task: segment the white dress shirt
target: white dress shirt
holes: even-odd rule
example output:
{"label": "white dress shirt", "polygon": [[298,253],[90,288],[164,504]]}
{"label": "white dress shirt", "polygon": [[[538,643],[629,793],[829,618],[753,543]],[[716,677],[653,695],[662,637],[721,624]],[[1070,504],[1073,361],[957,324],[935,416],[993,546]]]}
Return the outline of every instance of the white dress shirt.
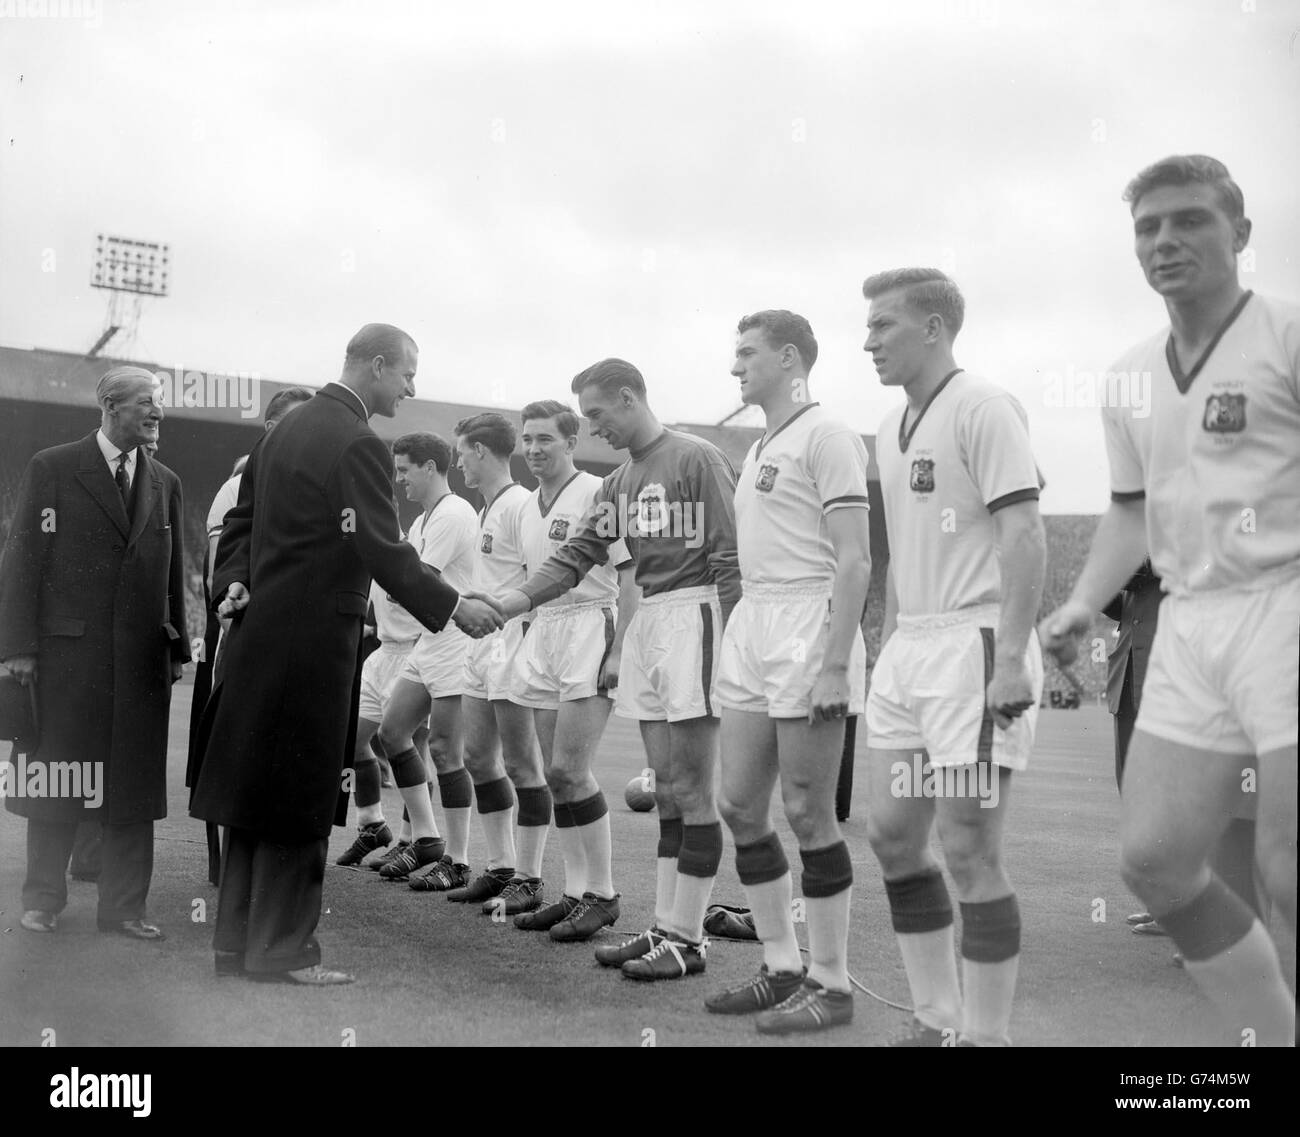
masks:
{"label": "white dress shirt", "polygon": [[353,389],[340,379],[336,384],[348,391],[357,401],[361,406],[364,418],[368,421],[370,416],[370,412],[361,396]]}
{"label": "white dress shirt", "polygon": [[[96,440],[109,469],[110,476],[116,481],[116,474],[119,456],[123,453],[114,443],[110,441],[101,428],[96,434]],[[127,452],[127,458],[124,466],[129,490],[134,481],[137,458],[137,451],[135,447]]]}

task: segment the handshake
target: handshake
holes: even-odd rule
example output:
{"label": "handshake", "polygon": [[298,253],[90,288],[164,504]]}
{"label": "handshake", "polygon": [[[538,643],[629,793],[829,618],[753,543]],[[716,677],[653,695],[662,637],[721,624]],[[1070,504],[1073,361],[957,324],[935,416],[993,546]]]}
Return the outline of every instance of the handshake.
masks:
{"label": "handshake", "polygon": [[497,598],[474,590],[467,590],[461,594],[459,602],[452,619],[467,634],[474,638],[481,638],[493,633],[514,617],[528,611],[531,605],[527,596],[519,590],[512,590]]}
{"label": "handshake", "polygon": [[[531,603],[526,594],[516,588],[497,598],[471,589],[463,592],[452,617],[456,624],[471,637],[482,638],[501,628],[508,620],[529,610]],[[218,607],[218,615],[225,620],[232,617],[247,607],[250,598],[248,590],[243,583],[232,583]]]}

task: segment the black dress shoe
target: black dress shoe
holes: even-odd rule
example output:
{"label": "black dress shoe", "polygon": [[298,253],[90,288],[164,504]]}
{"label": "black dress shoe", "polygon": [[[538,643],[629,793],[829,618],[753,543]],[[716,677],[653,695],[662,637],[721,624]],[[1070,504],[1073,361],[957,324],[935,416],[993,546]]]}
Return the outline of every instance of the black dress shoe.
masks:
{"label": "black dress shoe", "polygon": [[119,934],[135,939],[151,941],[160,941],[166,938],[164,933],[158,927],[137,919],[109,924],[99,924],[99,931],[103,933]]}
{"label": "black dress shoe", "polygon": [[245,975],[244,952],[216,950],[214,953],[215,973],[218,977]]}

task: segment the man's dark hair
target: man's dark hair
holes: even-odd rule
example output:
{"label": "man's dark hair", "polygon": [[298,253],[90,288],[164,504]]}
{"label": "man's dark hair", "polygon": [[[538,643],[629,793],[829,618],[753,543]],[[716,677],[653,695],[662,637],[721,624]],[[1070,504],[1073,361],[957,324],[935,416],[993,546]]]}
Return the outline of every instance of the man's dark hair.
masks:
{"label": "man's dark hair", "polygon": [[540,400],[528,404],[521,410],[521,423],[536,419],[554,419],[561,435],[565,437],[576,436],[579,432],[578,417],[571,407],[557,400]]}
{"label": "man's dark hair", "polygon": [[514,451],[517,437],[515,428],[503,415],[493,412],[486,412],[460,420],[454,427],[454,433],[459,438],[463,438],[470,444],[481,444],[497,457],[508,459]]}
{"label": "man's dark hair", "polygon": [[911,267],[884,271],[867,278],[863,285],[863,296],[869,300],[893,291],[903,291],[906,304],[917,314],[925,318],[932,314],[939,314],[952,337],[956,336],[964,322],[964,299],[956,283],[938,269]]}
{"label": "man's dark hair", "polygon": [[615,358],[609,358],[592,365],[574,377],[571,384],[573,394],[580,394],[583,389],[594,386],[607,396],[614,395],[624,388],[628,388],[643,402],[646,397],[646,387],[643,377],[637,368],[629,362]]}
{"label": "man's dark hair", "polygon": [[778,351],[788,343],[797,349],[806,370],[812,370],[818,355],[818,346],[809,322],[806,318],[787,310],[763,310],[744,317],[740,321],[737,328],[738,335],[755,328],[762,329],[767,346]]}
{"label": "man's dark hair", "polygon": [[403,455],[416,465],[421,466],[430,461],[434,462],[435,467],[440,474],[446,475],[450,466],[451,458],[451,449],[447,442],[436,434],[425,432],[415,432],[399,436],[392,445],[393,456]]}
{"label": "man's dark hair", "polygon": [[1122,198],[1134,211],[1141,197],[1152,190],[1164,186],[1182,186],[1190,184],[1201,184],[1213,187],[1217,191],[1222,207],[1232,222],[1245,217],[1243,193],[1222,162],[1206,155],[1173,155],[1157,162],[1139,172],[1127,185]]}
{"label": "man's dark hair", "polygon": [[265,409],[264,416],[264,424],[270,424],[276,422],[296,406],[313,398],[315,392],[299,385],[282,389],[272,396]]}
{"label": "man's dark hair", "polygon": [[408,345],[415,349],[415,342],[409,334],[392,325],[377,323],[364,325],[349,341],[345,354],[345,361],[350,363],[357,362],[369,363],[377,356],[383,356],[387,364],[394,367],[400,361]]}

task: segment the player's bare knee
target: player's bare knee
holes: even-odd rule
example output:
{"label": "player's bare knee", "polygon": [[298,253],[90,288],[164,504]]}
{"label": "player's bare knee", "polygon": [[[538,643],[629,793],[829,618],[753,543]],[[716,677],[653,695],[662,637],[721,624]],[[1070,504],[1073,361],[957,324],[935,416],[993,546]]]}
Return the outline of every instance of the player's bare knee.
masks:
{"label": "player's bare knee", "polygon": [[742,802],[723,794],[718,801],[718,810],[724,822],[732,833],[737,844],[751,843],[762,837],[768,831],[768,803]]}
{"label": "player's bare knee", "polygon": [[697,780],[684,781],[679,779],[674,781],[670,789],[670,794],[678,813],[682,816],[692,820],[707,815],[706,821],[716,820],[712,787],[701,783]]}
{"label": "player's bare knee", "polygon": [[786,816],[801,848],[819,848],[839,840],[838,827],[833,815],[833,802],[817,802],[812,796],[805,793],[792,793],[785,803]]}
{"label": "player's bare knee", "polygon": [[959,895],[965,896],[978,890],[981,885],[1002,878],[1003,872],[1000,857],[995,850],[968,848],[945,849],[945,863]]}
{"label": "player's bare knee", "polygon": [[537,786],[545,780],[540,760],[533,758],[507,757],[504,761],[505,773],[516,786]]}
{"label": "player's bare knee", "polygon": [[565,801],[572,800],[578,796],[583,788],[586,780],[585,773],[576,769],[553,765],[546,773],[546,779],[554,797],[558,800]]}
{"label": "player's bare knee", "polygon": [[466,745],[462,754],[464,766],[471,775],[476,783],[492,780],[488,776],[492,771],[493,757],[491,753]]}
{"label": "player's bare knee", "polygon": [[1174,866],[1156,841],[1149,841],[1135,837],[1126,841],[1122,844],[1120,863],[1121,874],[1127,886],[1137,895],[1145,899],[1154,892],[1163,891],[1161,886],[1172,880]]}
{"label": "player's bare knee", "polygon": [[867,826],[868,841],[886,877],[902,876],[919,870],[923,841],[918,841],[915,835],[904,828],[885,824],[879,819],[869,816]]}
{"label": "player's bare knee", "polygon": [[392,726],[388,724],[382,724],[378,732],[378,736],[381,746],[385,753],[390,756],[411,747],[411,741],[409,736],[404,735]]}

